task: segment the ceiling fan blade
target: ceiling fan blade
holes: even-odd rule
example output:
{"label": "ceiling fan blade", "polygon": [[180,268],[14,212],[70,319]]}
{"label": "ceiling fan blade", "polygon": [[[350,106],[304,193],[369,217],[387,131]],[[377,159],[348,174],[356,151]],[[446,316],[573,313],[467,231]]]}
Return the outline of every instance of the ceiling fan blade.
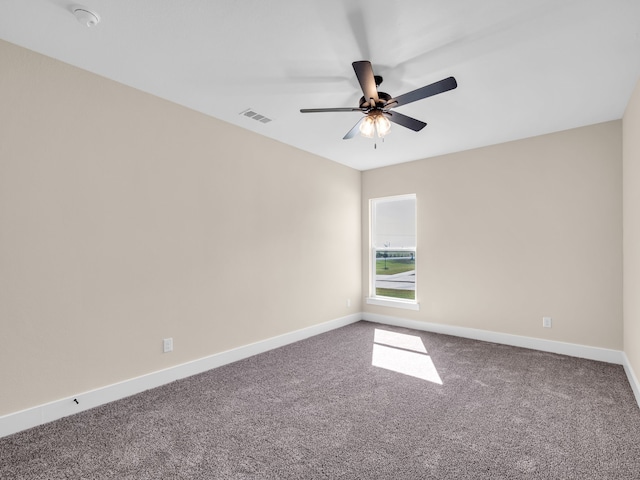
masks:
{"label": "ceiling fan blade", "polygon": [[359,129],[360,125],[364,119],[365,117],[364,115],[355,125],[343,138],[344,139],[350,139],[354,137],[355,135],[359,133]]}
{"label": "ceiling fan blade", "polygon": [[358,108],[350,108],[346,107],[344,108],[327,108],[305,109],[300,109],[301,114],[302,113],[313,113],[334,112],[349,112],[356,111],[361,112],[362,110]]}
{"label": "ceiling fan blade", "polygon": [[392,122],[410,129],[417,132],[424,128],[427,124],[419,120],[407,116],[395,111],[391,112],[385,112],[384,115]]}
{"label": "ceiling fan blade", "polygon": [[393,108],[410,103],[454,89],[457,87],[457,83],[454,77],[449,77],[429,85],[404,94],[390,100],[386,104],[389,108]]}
{"label": "ceiling fan blade", "polygon": [[352,63],[355,72],[363,92],[366,100],[374,99],[375,103],[379,101],[377,89],[375,80],[371,64],[369,61],[358,61]]}

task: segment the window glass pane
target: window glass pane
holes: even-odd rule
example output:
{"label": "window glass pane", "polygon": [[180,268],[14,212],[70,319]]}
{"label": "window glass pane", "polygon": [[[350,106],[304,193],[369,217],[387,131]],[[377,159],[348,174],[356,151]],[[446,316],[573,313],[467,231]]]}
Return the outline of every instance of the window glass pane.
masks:
{"label": "window glass pane", "polygon": [[415,202],[415,198],[403,198],[399,199],[387,199],[374,201],[374,228],[372,238],[373,246],[379,248],[416,248],[415,217],[416,219]]}
{"label": "window glass pane", "polygon": [[416,301],[416,195],[403,195],[403,196],[372,199],[371,237],[372,241],[373,262],[371,276],[371,296]]}
{"label": "window glass pane", "polygon": [[375,250],[375,295],[380,296],[404,299],[415,300],[415,251],[392,251],[385,250],[381,251]]}

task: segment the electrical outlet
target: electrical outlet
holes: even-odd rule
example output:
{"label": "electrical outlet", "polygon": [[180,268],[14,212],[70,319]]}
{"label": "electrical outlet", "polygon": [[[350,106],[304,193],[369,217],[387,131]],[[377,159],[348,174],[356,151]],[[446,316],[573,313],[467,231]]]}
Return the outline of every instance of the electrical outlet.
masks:
{"label": "electrical outlet", "polygon": [[173,349],[173,339],[171,338],[165,338],[163,341],[163,352],[166,353],[171,352]]}
{"label": "electrical outlet", "polygon": [[346,305],[347,307],[351,307],[351,299],[347,299],[346,301]]}
{"label": "electrical outlet", "polygon": [[552,326],[552,318],[550,317],[543,317],[543,327],[546,328],[551,328]]}

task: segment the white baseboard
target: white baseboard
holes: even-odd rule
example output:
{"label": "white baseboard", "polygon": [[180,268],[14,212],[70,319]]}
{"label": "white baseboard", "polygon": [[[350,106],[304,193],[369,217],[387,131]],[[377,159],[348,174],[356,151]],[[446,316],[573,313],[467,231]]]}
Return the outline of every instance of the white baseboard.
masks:
{"label": "white baseboard", "polygon": [[326,332],[363,320],[389,325],[526,348],[623,365],[640,408],[640,384],[624,352],[614,350],[488,331],[463,327],[431,323],[369,313],[357,313],[320,324],[298,330],[155,372],[20,411],[0,417],[0,438],[30,428],[154,388],[193,375]]}
{"label": "white baseboard", "polygon": [[362,318],[367,321],[425,331],[513,346],[560,354],[622,365],[624,365],[623,352],[615,350],[569,343],[534,338],[464,327],[441,324],[431,323],[370,313],[363,313]]}
{"label": "white baseboard", "polygon": [[639,407],[640,409],[640,383],[637,378],[633,369],[625,353],[622,353],[624,361],[623,364],[628,379],[634,394]]}
{"label": "white baseboard", "polygon": [[74,414],[184,378],[261,353],[354,323],[362,319],[362,315],[357,313],[267,339],[186,363],[103,387],[6,415],[0,417],[0,438],[24,430]]}

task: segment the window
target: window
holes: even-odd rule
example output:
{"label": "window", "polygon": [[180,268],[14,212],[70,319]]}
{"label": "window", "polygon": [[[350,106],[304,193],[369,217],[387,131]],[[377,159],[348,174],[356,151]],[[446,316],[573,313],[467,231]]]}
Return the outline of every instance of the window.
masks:
{"label": "window", "polygon": [[416,194],[370,199],[370,234],[371,250],[370,295],[367,299],[367,303],[417,309],[416,290]]}

